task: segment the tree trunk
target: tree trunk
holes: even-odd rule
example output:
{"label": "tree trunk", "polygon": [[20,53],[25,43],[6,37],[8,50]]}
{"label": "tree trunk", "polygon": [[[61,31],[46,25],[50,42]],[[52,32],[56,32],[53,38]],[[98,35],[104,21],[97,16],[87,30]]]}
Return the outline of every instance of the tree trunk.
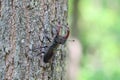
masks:
{"label": "tree trunk", "polygon": [[[66,58],[65,49],[62,48],[65,46],[60,46],[59,49],[55,54],[50,63],[44,63],[42,59],[40,48],[40,46],[50,46],[46,44],[52,44],[45,38],[43,38],[47,35],[52,41],[52,37],[51,30],[52,29],[51,24],[57,24],[58,20],[60,22],[62,26],[66,25],[67,17],[67,0],[0,0],[0,80],[67,80],[66,77],[66,65],[65,67],[66,62]],[[39,48],[38,50],[35,48]]]}

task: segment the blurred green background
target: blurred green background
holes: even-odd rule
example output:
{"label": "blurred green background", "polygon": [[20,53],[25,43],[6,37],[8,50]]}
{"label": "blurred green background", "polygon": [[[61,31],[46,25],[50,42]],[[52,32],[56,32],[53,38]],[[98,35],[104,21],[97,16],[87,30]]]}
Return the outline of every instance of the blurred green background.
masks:
{"label": "blurred green background", "polygon": [[68,15],[69,13],[68,20],[71,25],[72,35],[80,40],[83,50],[82,55],[82,59],[80,59],[79,69],[78,80],[120,80],[120,40],[120,0],[69,0],[68,6],[69,5]]}

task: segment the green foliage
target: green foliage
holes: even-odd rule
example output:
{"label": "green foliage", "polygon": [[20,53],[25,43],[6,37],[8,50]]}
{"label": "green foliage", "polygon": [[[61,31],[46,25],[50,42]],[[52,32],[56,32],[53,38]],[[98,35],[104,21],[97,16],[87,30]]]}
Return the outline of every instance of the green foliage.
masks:
{"label": "green foliage", "polygon": [[[78,16],[81,18],[78,20],[79,30],[79,34],[81,34],[77,37],[79,37],[81,42],[82,42],[83,48],[83,54],[85,54],[82,59],[81,61],[82,65],[80,69],[80,72],[78,80],[120,80],[120,41],[120,2],[119,0],[112,0],[114,1],[108,0],[81,0],[79,3],[79,13],[82,15]],[[73,4],[69,6],[75,5],[71,2],[74,0],[69,0],[69,4]],[[71,12],[73,11],[69,11],[69,14],[73,13]],[[71,28],[74,29],[74,28],[75,27]]]}

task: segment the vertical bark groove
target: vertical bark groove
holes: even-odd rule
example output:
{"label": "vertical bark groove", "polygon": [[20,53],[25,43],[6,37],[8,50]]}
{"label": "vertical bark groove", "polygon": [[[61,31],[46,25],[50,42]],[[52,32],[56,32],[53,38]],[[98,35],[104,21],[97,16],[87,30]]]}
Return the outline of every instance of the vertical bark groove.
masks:
{"label": "vertical bark groove", "polygon": [[2,5],[1,0],[0,1],[0,18],[1,16],[1,7]]}
{"label": "vertical bark groove", "polygon": [[[9,22],[9,24],[11,27],[10,35],[11,33],[10,38],[10,42],[11,46],[10,44],[11,49],[9,54],[6,54],[5,61],[6,66],[6,70],[5,79],[11,80],[13,76],[14,68],[14,57],[16,45],[16,30],[15,17],[15,9],[13,1],[12,4],[13,2],[12,7],[12,14],[11,18]],[[8,37],[9,37],[9,36],[8,35]]]}

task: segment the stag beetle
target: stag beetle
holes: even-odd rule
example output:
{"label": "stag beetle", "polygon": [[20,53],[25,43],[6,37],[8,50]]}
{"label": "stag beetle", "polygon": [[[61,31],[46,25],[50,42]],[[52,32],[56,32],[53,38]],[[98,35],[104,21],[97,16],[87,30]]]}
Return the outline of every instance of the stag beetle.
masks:
{"label": "stag beetle", "polygon": [[43,62],[44,61],[46,63],[48,63],[52,57],[55,53],[55,51],[61,43],[62,45],[65,44],[66,41],[68,37],[70,32],[69,27],[66,27],[67,31],[68,32],[64,35],[66,36],[63,36],[59,35],[60,29],[61,28],[63,27],[60,26],[60,22],[57,26],[57,32],[53,40],[51,45],[49,47],[44,56]]}
{"label": "stag beetle", "polygon": [[[66,42],[68,37],[69,37],[70,32],[69,27],[66,26],[66,30],[67,30],[65,35],[63,36],[59,34],[60,32],[61,27],[62,28],[59,22],[56,29],[56,33],[53,34],[56,36],[54,36],[52,41],[51,41],[49,46],[45,46],[37,48],[38,50],[39,48],[40,52],[44,54],[43,57],[43,61],[46,63],[48,63],[51,59],[53,55],[54,55],[56,50],[59,46],[61,43],[62,45],[66,43],[64,42]],[[48,40],[48,37],[47,38]],[[41,42],[42,42],[42,41],[41,40]],[[38,53],[38,55],[39,55],[39,54]]]}

